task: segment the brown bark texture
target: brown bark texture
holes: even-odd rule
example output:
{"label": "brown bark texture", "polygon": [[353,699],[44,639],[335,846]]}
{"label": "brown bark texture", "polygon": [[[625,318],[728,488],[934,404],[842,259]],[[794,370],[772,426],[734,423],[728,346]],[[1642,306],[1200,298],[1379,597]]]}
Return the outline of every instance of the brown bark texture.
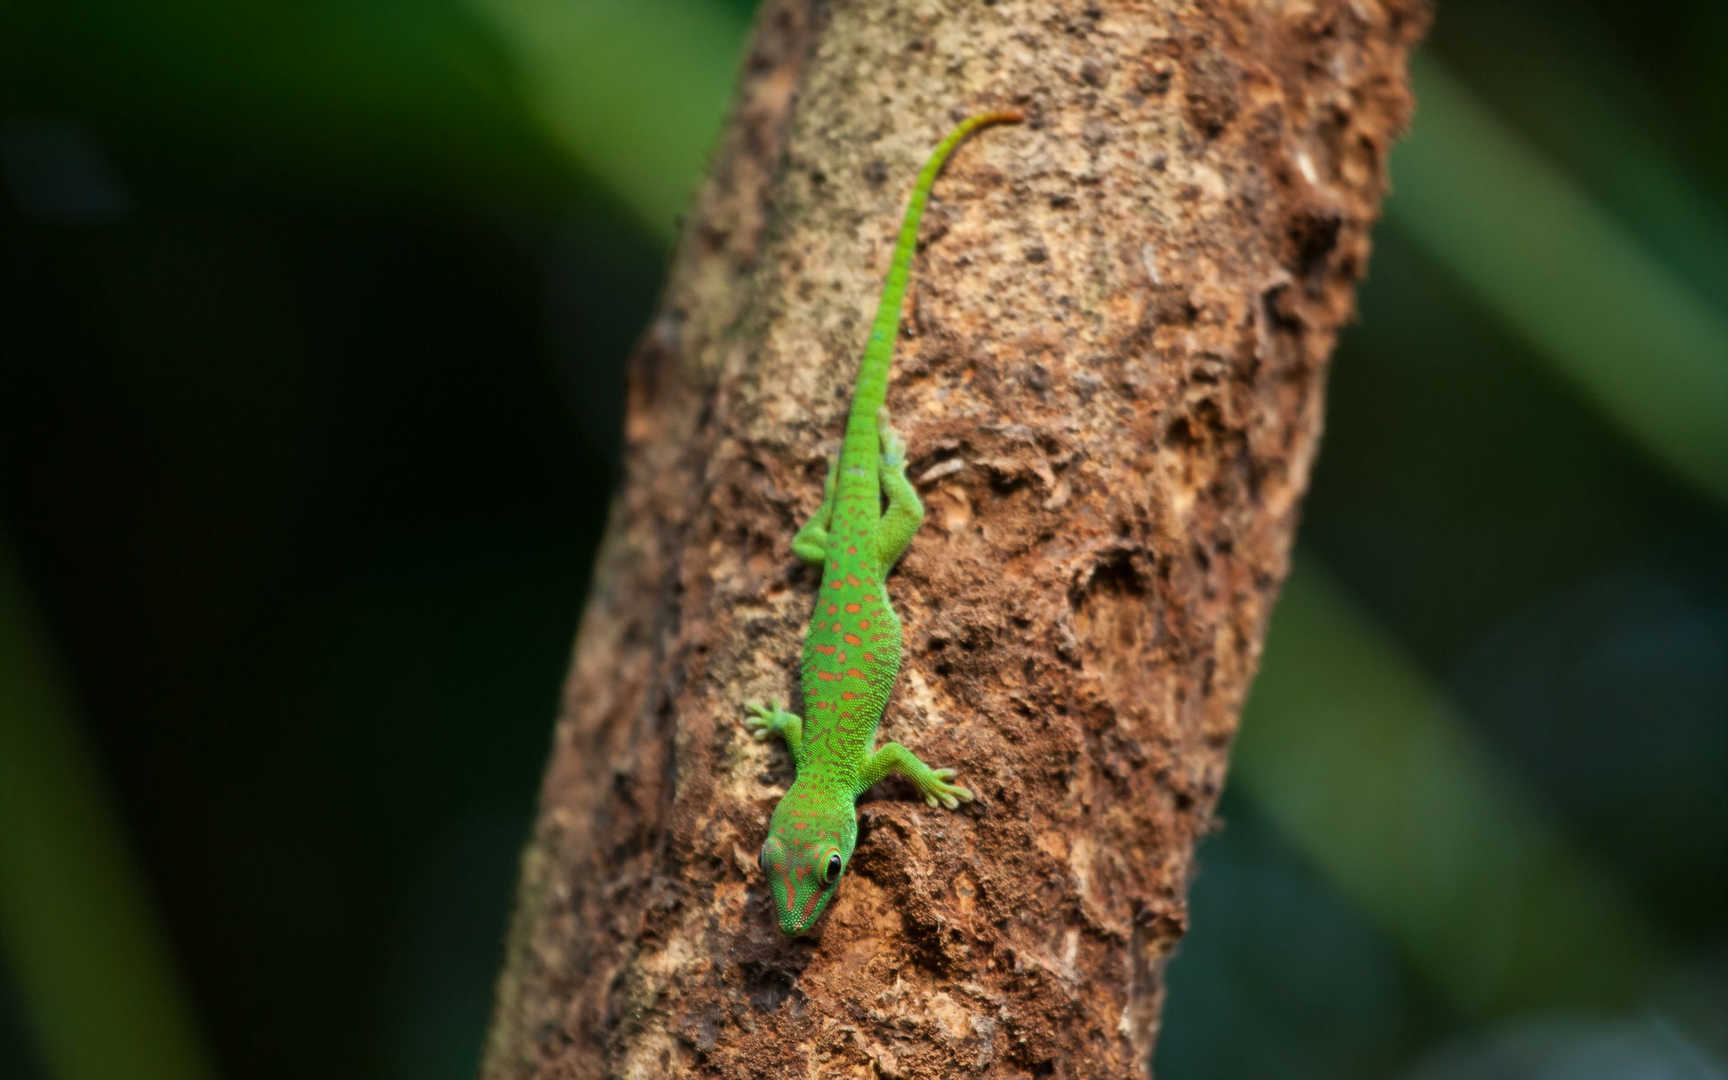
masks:
{"label": "brown bark texture", "polygon": [[[1148,1071],[1166,963],[1188,923],[1184,900],[1197,840],[1207,829],[1319,436],[1326,361],[1364,269],[1391,144],[1411,113],[1405,58],[1428,18],[1422,0],[768,0],[747,55],[734,114],[694,203],[659,310],[630,361],[626,468],[584,613],[521,883],[485,1066],[487,1077],[1137,1077]],[[958,770],[980,798],[957,812],[929,809],[896,779],[862,800],[857,854],[816,935],[787,941],[776,930],[755,858],[792,766],[781,745],[752,742],[741,722],[746,699],[796,700],[797,660],[818,577],[790,554],[789,537],[817,506],[909,185],[927,150],[967,112],[1020,106],[1028,123],[983,131],[955,154],[926,216],[888,398],[929,516],[888,586],[906,627],[906,661],[879,735]]]}

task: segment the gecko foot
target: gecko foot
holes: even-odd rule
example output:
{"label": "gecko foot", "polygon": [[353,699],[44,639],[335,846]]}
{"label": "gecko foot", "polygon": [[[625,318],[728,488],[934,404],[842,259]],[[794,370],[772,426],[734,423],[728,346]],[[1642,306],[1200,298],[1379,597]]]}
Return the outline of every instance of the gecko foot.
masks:
{"label": "gecko foot", "polygon": [[774,734],[777,726],[776,719],[781,710],[778,702],[771,701],[765,704],[758,702],[745,702],[745,708],[748,714],[743,720],[744,725],[748,728],[753,738],[759,741],[764,741]]}
{"label": "gecko foot", "polygon": [[903,436],[893,427],[888,410],[885,406],[878,411],[878,427],[881,446],[881,463],[884,468],[892,470],[903,469],[906,461],[907,444]]}
{"label": "gecko foot", "polygon": [[923,794],[928,805],[932,807],[942,806],[948,809],[957,809],[960,803],[974,801],[975,795],[968,787],[948,782],[957,774],[954,768],[938,768],[930,770],[934,781],[924,786]]}
{"label": "gecko foot", "polygon": [[802,720],[798,715],[786,712],[776,700],[765,703],[747,702],[745,706],[747,714],[742,720],[755,740],[764,741],[775,735],[781,736],[796,761],[802,745]]}

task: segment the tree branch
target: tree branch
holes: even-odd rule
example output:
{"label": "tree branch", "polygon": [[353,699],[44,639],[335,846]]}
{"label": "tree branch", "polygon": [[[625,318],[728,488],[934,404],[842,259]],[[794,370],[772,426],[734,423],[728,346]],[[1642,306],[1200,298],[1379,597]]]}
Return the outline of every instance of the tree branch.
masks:
{"label": "tree branch", "polygon": [[[631,360],[627,463],[570,673],[499,991],[487,1076],[1133,1077],[1148,1067],[1166,963],[1187,922],[1185,896],[1196,840],[1207,829],[1319,436],[1326,360],[1364,268],[1391,141],[1409,115],[1405,54],[1426,23],[1421,0],[1210,0],[1205,4],[772,0],[760,16],[733,119],[687,226],[660,311]],[[930,515],[889,585],[906,626],[906,663],[880,734],[960,771],[980,800],[956,813],[930,810],[893,782],[861,805],[861,839],[845,884],[813,939],[781,939],[755,861],[775,799],[792,777],[784,752],[746,737],[742,701],[791,695],[816,579],[789,554],[788,538],[818,502],[905,196],[923,153],[964,113],[1005,105],[1025,108],[1030,122],[976,138],[951,163],[927,215],[888,397]]]}

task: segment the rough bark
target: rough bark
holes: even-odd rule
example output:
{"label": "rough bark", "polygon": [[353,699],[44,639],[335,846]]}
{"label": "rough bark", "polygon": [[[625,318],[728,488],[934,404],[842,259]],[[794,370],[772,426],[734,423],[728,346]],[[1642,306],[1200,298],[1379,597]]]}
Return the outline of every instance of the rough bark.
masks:
{"label": "rough bark", "polygon": [[[1186,926],[1185,897],[1197,837],[1206,832],[1319,435],[1326,360],[1364,268],[1391,142],[1410,114],[1404,59],[1427,17],[1420,0],[771,1],[759,18],[735,113],[691,214],[659,313],[632,358],[625,475],[584,614],[520,889],[485,1070],[489,1077],[1128,1077],[1144,1074],[1157,1028],[1163,967]],[[984,132],[955,155],[927,216],[889,397],[930,515],[889,585],[907,628],[905,668],[881,730],[936,763],[956,765],[981,798],[958,813],[929,809],[894,781],[861,803],[861,842],[836,902],[813,939],[781,939],[755,861],[772,806],[792,775],[784,749],[748,739],[739,703],[794,695],[800,641],[817,579],[788,552],[789,537],[817,503],[906,191],[924,152],[963,113],[1008,104],[1027,109],[1029,124]]]}

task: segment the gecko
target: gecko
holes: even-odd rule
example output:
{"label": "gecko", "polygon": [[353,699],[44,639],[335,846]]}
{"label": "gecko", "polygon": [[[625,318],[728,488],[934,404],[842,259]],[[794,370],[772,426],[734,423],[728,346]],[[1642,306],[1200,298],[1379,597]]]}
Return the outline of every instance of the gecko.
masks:
{"label": "gecko", "polygon": [[935,179],[954,148],[978,127],[1023,120],[1017,109],[978,113],[961,122],[930,154],[912,189],[863,356],[840,448],[829,466],[819,509],[795,535],[790,546],[799,560],[822,568],[821,584],[802,652],[801,677],[805,716],[789,713],[778,702],[746,703],[744,723],[758,741],[778,734],[785,742],[796,766],[796,778],[775,809],[758,863],[772,894],[779,929],[789,937],[807,932],[828,906],[852,856],[857,834],[856,799],[877,782],[896,772],[910,780],[930,806],[954,809],[975,797],[969,788],[954,782],[954,768],[932,768],[898,742],[874,747],[878,726],[901,663],[902,628],[883,583],[923,521],[924,508],[906,473],[906,444],[889,422],[885,404],[887,381],[922,214]]}

